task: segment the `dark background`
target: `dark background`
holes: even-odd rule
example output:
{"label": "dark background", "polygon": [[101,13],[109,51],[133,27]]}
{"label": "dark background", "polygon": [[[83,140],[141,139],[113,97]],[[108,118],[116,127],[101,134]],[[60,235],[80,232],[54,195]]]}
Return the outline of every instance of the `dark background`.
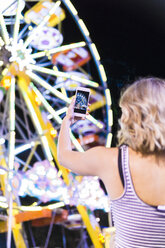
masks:
{"label": "dark background", "polygon": [[[135,75],[140,76],[150,75],[159,76],[164,76],[164,53],[165,31],[165,0],[95,0],[73,0],[72,2],[78,11],[80,16],[86,24],[90,32],[92,40],[95,42],[109,76],[114,73],[113,69],[107,64],[116,64],[120,63],[125,64],[133,70]],[[120,70],[115,73],[121,73]]]}
{"label": "dark background", "polygon": [[105,68],[108,79],[108,87],[110,88],[112,97],[112,106],[114,118],[114,123],[112,131],[114,137],[112,145],[116,145],[116,134],[118,127],[118,119],[120,116],[120,110],[118,106],[118,103],[122,87],[129,83],[129,84],[140,77],[148,76],[152,76],[165,78],[164,62],[165,52],[165,0],[71,0],[77,10],[79,15],[85,23],[90,33],[91,39],[95,43],[101,57],[101,60]]}

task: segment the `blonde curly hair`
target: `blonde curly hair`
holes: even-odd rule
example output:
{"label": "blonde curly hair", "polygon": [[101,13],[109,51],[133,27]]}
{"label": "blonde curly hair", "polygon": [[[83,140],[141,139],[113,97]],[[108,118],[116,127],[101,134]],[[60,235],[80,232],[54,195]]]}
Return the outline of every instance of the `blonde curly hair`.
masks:
{"label": "blonde curly hair", "polygon": [[134,150],[143,154],[156,153],[165,150],[165,80],[157,78],[149,77],[151,78],[143,78],[137,81],[126,89],[122,95],[119,104],[122,111],[122,115],[119,121],[120,127],[121,128],[118,133],[118,137],[119,145],[124,143],[130,146]]}

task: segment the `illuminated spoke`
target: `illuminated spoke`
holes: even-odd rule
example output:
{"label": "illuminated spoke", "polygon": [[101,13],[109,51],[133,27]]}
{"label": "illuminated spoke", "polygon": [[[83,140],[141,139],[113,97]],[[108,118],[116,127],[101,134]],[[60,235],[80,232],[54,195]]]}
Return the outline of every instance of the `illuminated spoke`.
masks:
{"label": "illuminated spoke", "polygon": [[96,82],[83,78],[81,78],[72,74],[66,73],[68,72],[64,72],[56,71],[51,69],[40,67],[36,65],[31,65],[31,63],[28,67],[28,69],[34,70],[40,72],[54,76],[59,77],[61,77],[73,80],[81,83],[92,87],[97,88],[99,87],[99,84]]}
{"label": "illuminated spoke", "polygon": [[9,105],[8,107],[9,98],[9,94],[7,94],[6,100],[4,106],[4,110],[3,115],[1,119],[2,121],[1,126],[2,124],[0,132],[0,133],[2,137],[2,134],[7,127],[6,128],[6,123],[5,123],[8,110]]}
{"label": "illuminated spoke", "polygon": [[85,117],[100,129],[104,129],[102,128],[104,127],[102,123],[96,119],[91,115],[90,114]]}
{"label": "illuminated spoke", "polygon": [[[8,167],[9,168],[8,179],[10,184],[13,177],[14,161],[15,139],[15,79],[13,76],[11,80],[10,90],[9,95],[10,93],[9,104],[9,120],[10,124],[9,143],[9,148],[8,163]],[[8,183],[9,200],[8,205],[9,203],[8,221],[8,225],[7,244],[7,248],[11,247],[11,240],[12,224],[13,212],[12,214],[13,204],[13,198],[11,185],[9,184]]]}
{"label": "illuminated spoke", "polygon": [[33,99],[30,99],[26,91],[23,86],[23,80],[20,79],[18,82],[20,89],[22,93],[28,109],[31,117],[33,121],[33,123],[40,137],[44,150],[48,160],[51,161],[53,160],[53,158],[51,154],[47,139],[44,133],[41,122],[41,117],[40,120],[35,110],[31,101]]}
{"label": "illuminated spoke", "polygon": [[36,143],[32,142],[31,145],[31,147],[33,147],[26,161],[26,163],[23,169],[23,171],[26,171],[27,170],[29,165],[36,150],[39,143],[37,141]]}
{"label": "illuminated spoke", "polygon": [[8,165],[9,163],[9,168],[12,172],[13,169],[14,159],[15,140],[15,78],[13,77],[11,81],[10,91],[9,108],[9,114],[10,128],[9,126],[10,130],[10,134],[9,151],[9,160]]}
{"label": "illuminated spoke", "polygon": [[67,45],[64,45],[59,47],[44,51],[32,54],[30,56],[34,59],[46,56],[50,56],[49,55],[64,51],[71,49],[77,48],[79,47],[83,47],[87,44],[84,42],[78,42],[80,43],[75,43]]}
{"label": "illuminated spoke", "polygon": [[61,124],[62,123],[62,119],[58,116],[56,112],[51,106],[45,99],[37,88],[31,83],[31,86],[34,91],[38,97],[39,98],[46,109],[53,117],[58,124]]}
{"label": "illuminated spoke", "polygon": [[26,74],[33,80],[39,84],[43,87],[48,90],[57,97],[63,100],[64,102],[69,103],[72,101],[67,97],[65,96],[60,92],[54,88],[50,85],[44,80],[43,79],[32,72],[28,70],[27,72],[26,70]]}
{"label": "illuminated spoke", "polygon": [[[22,159],[20,162],[20,159],[16,156],[18,155],[25,151],[26,151],[32,148],[36,147],[40,144],[42,143],[38,140],[35,141],[31,141],[30,143],[25,143],[27,144],[21,145],[16,147],[14,153],[16,157],[15,157],[19,163],[21,163],[24,167],[28,167],[26,166],[30,167],[31,168],[31,166],[29,166],[29,162],[27,166],[27,162],[27,160],[25,164],[25,160],[22,164]],[[39,161],[41,161],[42,160],[38,153],[34,151],[33,153],[34,155],[37,159]]]}
{"label": "illuminated spoke", "polygon": [[26,164],[24,160],[19,158],[20,157],[15,156],[15,162],[19,163],[24,166],[26,165]]}
{"label": "illuminated spoke", "polygon": [[21,0],[18,0],[18,4],[16,18],[14,28],[13,41],[13,45],[17,43],[18,36],[20,24],[21,14],[21,9],[22,11],[21,4]]}
{"label": "illuminated spoke", "polygon": [[[19,118],[18,119],[22,126],[23,128],[26,124],[26,129],[28,136],[28,138],[31,138],[33,135],[31,129],[30,125],[29,127],[28,115],[28,111],[24,102],[24,98],[23,100],[22,96],[19,91],[18,91],[20,99],[20,101],[17,101],[18,109],[19,107],[19,110],[21,105],[21,109],[23,113],[24,121],[26,122],[23,122],[21,118]],[[18,117],[18,115],[16,116]]]}
{"label": "illuminated spoke", "polygon": [[[65,108],[62,108],[56,111],[56,113],[58,116],[65,113],[66,112],[68,108],[67,107],[63,107]],[[48,116],[48,119],[52,119],[53,117],[50,113]]]}
{"label": "illuminated spoke", "polygon": [[33,142],[32,142],[22,145],[16,147],[14,152],[15,154],[16,155],[17,155],[25,151],[26,151],[34,146],[35,143]]}
{"label": "illuminated spoke", "polygon": [[8,34],[5,22],[4,18],[1,12],[0,15],[0,22],[2,33],[3,39],[6,45],[9,45],[10,43],[9,34]]}
{"label": "illuminated spoke", "polygon": [[70,137],[72,142],[79,152],[84,152],[83,148],[82,147],[75,137],[71,131],[71,128],[70,130]]}

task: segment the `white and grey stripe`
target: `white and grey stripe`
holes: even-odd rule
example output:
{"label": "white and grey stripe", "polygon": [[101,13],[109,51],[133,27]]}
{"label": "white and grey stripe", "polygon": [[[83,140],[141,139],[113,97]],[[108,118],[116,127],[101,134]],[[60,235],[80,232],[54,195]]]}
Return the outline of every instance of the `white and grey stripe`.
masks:
{"label": "white and grey stripe", "polygon": [[111,208],[113,220],[116,228],[116,247],[119,248],[165,248],[165,211],[159,211],[156,207],[148,205],[141,200],[137,195],[134,189],[130,172],[128,158],[128,148],[125,144],[119,149],[122,149],[122,168],[124,177],[125,189],[124,194],[120,198],[111,201]]}

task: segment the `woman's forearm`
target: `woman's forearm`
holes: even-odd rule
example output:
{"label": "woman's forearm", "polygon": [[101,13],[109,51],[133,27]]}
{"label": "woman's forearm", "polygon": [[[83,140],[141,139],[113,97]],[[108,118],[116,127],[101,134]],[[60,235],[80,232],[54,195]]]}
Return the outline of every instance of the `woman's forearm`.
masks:
{"label": "woman's forearm", "polygon": [[61,164],[63,164],[64,163],[64,159],[66,159],[66,155],[67,151],[72,151],[72,149],[70,137],[70,126],[71,122],[67,116],[63,119],[61,126],[60,133],[59,131],[58,146],[58,150],[57,148],[58,154],[58,159]]}

